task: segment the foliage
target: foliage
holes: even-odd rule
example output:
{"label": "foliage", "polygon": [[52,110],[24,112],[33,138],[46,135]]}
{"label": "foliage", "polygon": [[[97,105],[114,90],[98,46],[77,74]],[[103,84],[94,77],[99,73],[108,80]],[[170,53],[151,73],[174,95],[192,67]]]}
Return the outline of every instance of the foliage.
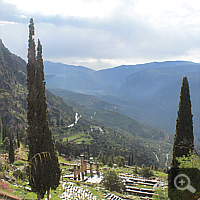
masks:
{"label": "foliage", "polygon": [[34,25],[33,20],[31,17],[29,28],[29,43],[28,56],[27,73],[28,71],[27,82],[28,94],[27,98],[28,104],[28,110],[27,114],[28,126],[29,152],[28,161],[29,159],[29,184],[33,190],[37,193],[38,199],[43,198],[46,191],[49,192],[50,188],[55,189],[59,185],[60,175],[60,167],[58,161],[57,155],[55,149],[54,141],[52,137],[52,133],[49,127],[49,124],[47,120],[47,105],[45,91],[44,67],[43,63],[42,54],[42,45],[38,39],[37,58],[35,54],[34,30]]}
{"label": "foliage", "polygon": [[10,141],[8,137],[6,137],[3,142],[3,148],[7,151],[9,151],[10,145]]}
{"label": "foliage", "polygon": [[113,163],[112,158],[110,155],[107,165],[108,165],[108,167],[112,168],[113,167]]}
{"label": "foliage", "polygon": [[152,176],[153,176],[153,172],[151,171],[149,167],[142,167],[139,172],[140,175],[146,178],[148,178]]}
{"label": "foliage", "polygon": [[179,164],[176,158],[178,157],[182,157],[183,155],[187,156],[191,150],[195,149],[194,148],[193,141],[194,143],[193,128],[193,123],[191,111],[191,103],[189,89],[189,84],[187,78],[188,77],[183,77],[180,96],[179,107],[177,114],[176,127],[176,131],[174,139],[173,150],[173,156],[171,166],[176,168],[180,165]]}
{"label": "foliage", "polygon": [[182,168],[199,168],[200,170],[200,157],[191,152],[189,152],[191,153],[186,156],[184,155],[181,157],[177,158],[178,162],[180,163],[179,167]]}
{"label": "foliage", "polygon": [[27,163],[25,161],[21,160],[16,160],[14,163],[14,165],[19,166],[25,165]]}
{"label": "foliage", "polygon": [[102,181],[103,184],[105,188],[111,191],[115,191],[120,192],[122,188],[122,181],[121,179],[117,174],[115,170],[108,170],[104,175],[104,177]]}
{"label": "foliage", "polygon": [[119,166],[120,167],[124,166],[125,158],[122,156],[118,156],[113,158],[113,162]]}
{"label": "foliage", "polygon": [[18,180],[18,179],[24,181],[26,180],[27,176],[26,172],[24,171],[22,171],[18,169],[13,172],[13,176]]}
{"label": "foliage", "polygon": [[0,149],[2,145],[2,141],[3,127],[1,117],[0,118]]}
{"label": "foliage", "polygon": [[11,164],[14,163],[15,156],[14,153],[13,141],[10,137],[10,142],[9,155],[9,159]]}
{"label": "foliage", "polygon": [[156,190],[156,193],[159,195],[155,195],[154,198],[156,200],[169,200],[168,195],[168,189],[167,188],[163,189],[160,187],[159,186]]}

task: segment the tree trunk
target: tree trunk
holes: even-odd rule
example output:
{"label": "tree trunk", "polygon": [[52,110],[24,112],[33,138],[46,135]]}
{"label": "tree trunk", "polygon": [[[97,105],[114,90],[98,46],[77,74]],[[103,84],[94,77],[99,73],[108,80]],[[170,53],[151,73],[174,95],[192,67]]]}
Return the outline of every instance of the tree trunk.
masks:
{"label": "tree trunk", "polygon": [[47,199],[50,200],[50,190],[51,189],[47,190]]}
{"label": "tree trunk", "polygon": [[40,194],[41,193],[37,193],[37,199],[40,200],[41,199]]}

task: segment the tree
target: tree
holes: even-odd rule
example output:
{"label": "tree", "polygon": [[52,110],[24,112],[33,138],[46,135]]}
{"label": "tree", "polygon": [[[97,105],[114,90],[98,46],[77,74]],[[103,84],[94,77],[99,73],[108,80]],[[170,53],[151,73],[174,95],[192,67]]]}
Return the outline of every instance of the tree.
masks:
{"label": "tree", "polygon": [[28,94],[27,98],[28,104],[27,110],[28,128],[29,150],[28,161],[29,159],[29,183],[33,191],[36,191],[38,199],[43,198],[47,190],[48,194],[50,189],[54,189],[58,186],[60,178],[60,173],[61,173],[55,148],[54,141],[52,137],[52,133],[49,127],[49,124],[47,120],[47,107],[45,89],[44,68],[42,56],[42,45],[38,39],[37,58],[35,57],[36,53],[35,54],[34,30],[34,24],[31,18],[29,28],[29,50],[28,48],[27,81]]}
{"label": "tree", "polygon": [[10,141],[8,137],[6,137],[3,142],[3,149],[6,149],[4,150],[9,151],[10,145]]}
{"label": "tree", "polygon": [[3,131],[3,127],[1,117],[0,118],[0,148],[2,144],[2,139]]}
{"label": "tree", "polygon": [[189,84],[187,78],[188,77],[183,77],[182,85],[181,88],[179,106],[177,114],[176,127],[176,131],[174,139],[173,150],[173,156],[172,160],[171,167],[177,168],[179,167],[179,163],[177,160],[178,157],[187,156],[194,148],[193,141],[194,143],[193,129],[193,125],[191,109],[191,105],[189,89]]}
{"label": "tree", "polygon": [[111,155],[108,160],[108,164],[107,162],[108,167],[112,168],[113,167],[113,163]]}
{"label": "tree", "polygon": [[129,166],[131,166],[131,160],[130,155],[129,153],[128,165]]}
{"label": "tree", "polygon": [[18,128],[17,130],[17,147],[20,148],[20,144],[19,133]]}
{"label": "tree", "polygon": [[142,167],[139,172],[141,176],[146,177],[144,178],[148,178],[152,176],[153,176],[153,172],[149,169],[151,168],[149,167],[142,166]]}
{"label": "tree", "polygon": [[9,159],[11,164],[15,163],[14,162],[14,154],[13,141],[10,135],[10,142],[9,155]]}
{"label": "tree", "polygon": [[102,181],[105,188],[111,191],[115,191],[120,192],[122,188],[123,184],[121,179],[114,170],[108,170],[104,175],[103,181]]}

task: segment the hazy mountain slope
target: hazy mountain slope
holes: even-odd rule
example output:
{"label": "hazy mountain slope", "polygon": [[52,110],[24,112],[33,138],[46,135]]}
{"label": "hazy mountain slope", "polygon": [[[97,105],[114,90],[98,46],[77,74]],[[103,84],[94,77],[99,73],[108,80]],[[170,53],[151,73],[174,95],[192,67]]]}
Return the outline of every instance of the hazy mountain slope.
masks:
{"label": "hazy mountain slope", "polygon": [[166,135],[165,135],[164,131],[162,131],[144,124],[138,122],[131,118],[116,112],[118,110],[116,106],[114,105],[98,99],[94,97],[89,95],[79,94],[61,89],[53,89],[48,88],[50,91],[56,95],[60,96],[69,103],[72,102],[73,108],[82,115],[87,117],[89,119],[95,120],[104,124],[111,127],[118,128],[132,134],[132,135],[137,136],[143,138],[152,138],[156,140],[164,140]]}
{"label": "hazy mountain slope", "polygon": [[94,81],[91,77],[91,74],[95,71],[85,67],[79,66],[68,65],[60,63],[54,63],[49,61],[45,61],[44,63],[45,67],[45,78],[47,82],[47,85],[59,88],[66,89],[78,92],[85,93],[89,93],[94,91],[100,88],[99,84]]}
{"label": "hazy mountain slope", "polygon": [[102,94],[113,95],[117,95],[116,93],[118,89],[122,86],[123,83],[127,78],[129,76],[132,74],[145,70],[150,69],[161,68],[173,66],[185,65],[190,63],[191,62],[179,61],[168,61],[164,62],[155,62],[143,64],[131,65],[124,65],[113,68],[101,70],[97,71],[92,74],[93,78],[99,83],[99,82],[102,83],[102,92],[100,92],[101,96]]}
{"label": "hazy mountain slope", "polygon": [[118,111],[116,105],[112,104],[94,97],[90,95],[73,92],[69,90],[64,89],[56,88],[49,86],[48,89],[50,91],[56,95],[57,95],[61,97],[67,101],[67,102],[71,102],[76,103],[90,109],[103,110],[103,109],[108,110]]}
{"label": "hazy mountain slope", "polygon": [[[199,125],[198,121],[200,116],[199,115],[199,111],[200,89],[199,91],[200,83],[200,65],[198,64],[178,66],[163,68],[151,69],[143,71],[133,74],[127,78],[120,89],[119,96],[129,101],[129,105],[133,108],[137,105],[137,109],[141,110],[143,115],[141,117],[140,113],[135,114],[134,109],[130,110],[126,110],[126,114],[137,119],[140,117],[140,122],[142,119],[142,122],[164,129],[168,129],[175,130],[176,113],[178,109],[179,98],[180,90],[181,85],[183,76],[187,76],[189,81],[191,99],[192,103],[192,108],[194,116],[194,126],[195,134],[199,133]],[[147,117],[148,114],[143,113],[147,113],[151,114]]]}

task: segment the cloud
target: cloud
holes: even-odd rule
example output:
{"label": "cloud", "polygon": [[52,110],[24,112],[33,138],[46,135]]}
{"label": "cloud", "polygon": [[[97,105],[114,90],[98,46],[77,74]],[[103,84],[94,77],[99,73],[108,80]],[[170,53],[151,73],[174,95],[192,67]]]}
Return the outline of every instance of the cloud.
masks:
{"label": "cloud", "polygon": [[[41,11],[34,7],[32,12],[27,9],[25,5],[20,7],[15,5],[0,2],[0,11],[2,11],[0,18],[5,23],[0,23],[0,36],[7,47],[17,54],[25,58],[27,54],[28,27],[30,15],[34,18],[36,33],[35,39],[40,38],[43,45],[44,60],[58,61],[70,64],[83,64],[87,67],[98,69],[125,63],[133,64],[152,61],[158,61],[183,58],[198,61],[196,53],[192,56],[191,52],[197,52],[198,46],[200,42],[199,33],[200,32],[198,8],[190,5],[185,1],[179,1],[180,5],[173,1],[162,1],[152,0],[151,2],[143,0],[139,1],[125,1],[118,1],[100,14],[97,10],[97,6],[100,6],[100,10],[111,4],[103,0],[94,5],[88,0],[82,1],[78,0],[84,11],[83,13],[90,12],[86,15],[77,12],[81,6],[75,11],[70,11],[69,14],[59,13],[60,0],[58,0],[59,5],[54,14],[49,14]],[[50,4],[49,10],[55,4]],[[37,1],[33,3],[37,6]],[[68,8],[72,9],[72,4]]]}

